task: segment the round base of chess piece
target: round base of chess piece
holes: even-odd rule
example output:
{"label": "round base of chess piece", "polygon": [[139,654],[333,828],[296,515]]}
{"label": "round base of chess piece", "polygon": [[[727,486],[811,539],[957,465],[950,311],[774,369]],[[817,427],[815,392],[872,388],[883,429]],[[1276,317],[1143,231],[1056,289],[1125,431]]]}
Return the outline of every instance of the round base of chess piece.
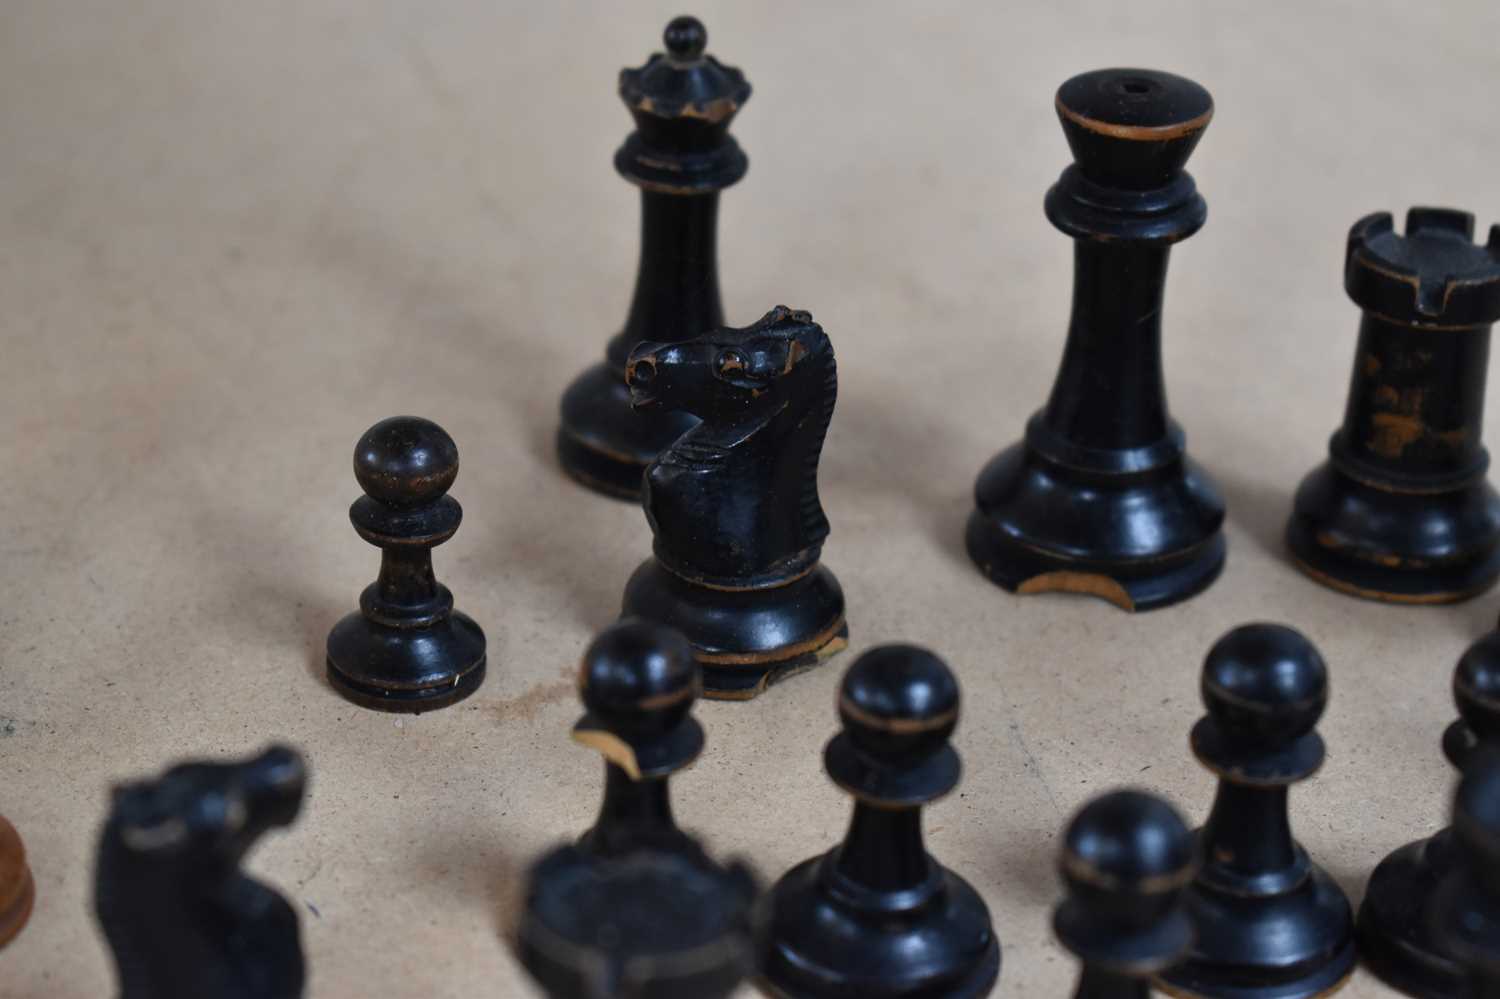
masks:
{"label": "round base of chess piece", "polygon": [[[1005,450],[986,466],[975,485],[976,504],[966,531],[967,552],[986,577],[1009,591],[1020,593],[1068,592],[1098,596],[1128,611],[1148,610],[1183,601],[1208,587],[1222,571],[1226,548],[1221,529],[1226,507],[1205,473],[1190,459],[1172,456],[1146,473],[1107,475],[1082,471],[1044,457],[1030,444],[1042,428],[1034,417],[1026,441]],[[1141,465],[1156,461],[1149,455],[1141,455]],[[1173,441],[1180,456],[1180,430]]]}
{"label": "round base of chess piece", "polygon": [[925,883],[906,892],[876,894],[840,875],[835,866],[836,851],[798,864],[777,883],[763,904],[772,946],[762,957],[762,986],[772,995],[794,999],[825,999],[856,995],[873,999],[919,995],[957,999],[987,996],[998,978],[1002,954],[983,901],[968,883],[934,861]]}
{"label": "round base of chess piece", "polygon": [[461,701],[479,688],[486,674],[486,641],[482,629],[464,613],[450,610],[444,619],[422,627],[395,628],[369,620],[361,613],[348,614],[330,633],[327,646],[327,677],[342,696],[365,707],[392,712],[411,713],[435,710]]}
{"label": "round base of chess piece", "polygon": [[547,855],[533,868],[518,935],[519,960],[549,996],[626,995],[643,999],[713,999],[729,995],[754,966],[748,915],[754,891],[752,877],[742,866],[722,869],[696,854],[673,851],[645,850],[606,860],[569,845]]}
{"label": "round base of chess piece", "polygon": [[1225,891],[1198,890],[1188,898],[1198,941],[1189,957],[1160,976],[1158,986],[1171,995],[1219,999],[1308,999],[1329,994],[1342,985],[1355,969],[1357,951],[1349,929],[1351,918],[1348,902],[1336,883],[1302,855],[1295,871],[1277,872],[1278,880],[1303,879],[1293,891],[1284,884],[1226,886]]}
{"label": "round base of chess piece", "polygon": [[641,479],[647,466],[659,453],[699,422],[687,413],[662,411],[632,412],[629,390],[621,370],[604,361],[584,371],[567,389],[561,401],[561,421],[556,440],[557,455],[564,470],[579,483],[599,493],[618,498],[638,501],[641,494]]}
{"label": "round base of chess piece", "polygon": [[1425,604],[1463,601],[1488,589],[1500,576],[1500,497],[1484,478],[1447,493],[1402,492],[1361,482],[1329,463],[1313,471],[1299,487],[1285,537],[1300,569],[1319,582],[1348,594],[1381,601]]}
{"label": "round base of chess piece", "polygon": [[1457,999],[1468,994],[1462,970],[1454,959],[1440,951],[1425,917],[1426,907],[1444,876],[1452,869],[1451,830],[1446,829],[1431,838],[1407,844],[1384,858],[1371,874],[1355,928],[1364,966],[1387,984],[1407,994],[1444,999]]}
{"label": "round base of chess piece", "polygon": [[27,862],[24,846],[19,834],[8,821],[0,816],[0,947],[4,947],[24,928],[32,912],[35,895],[34,880]]}
{"label": "round base of chess piece", "polygon": [[691,583],[653,558],[639,566],[625,588],[622,616],[634,616],[672,626],[687,638],[702,669],[705,698],[740,700],[754,698],[774,683],[815,666],[848,646],[848,633],[843,592],[834,574],[820,563],[788,583],[760,588],[722,589]]}

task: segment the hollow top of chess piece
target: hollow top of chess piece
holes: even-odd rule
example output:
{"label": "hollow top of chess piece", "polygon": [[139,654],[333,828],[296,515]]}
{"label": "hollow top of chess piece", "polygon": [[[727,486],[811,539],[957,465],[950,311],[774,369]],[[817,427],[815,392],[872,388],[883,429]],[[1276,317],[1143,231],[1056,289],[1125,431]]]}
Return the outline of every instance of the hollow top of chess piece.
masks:
{"label": "hollow top of chess piece", "polygon": [[1500,320],[1500,225],[1491,228],[1486,245],[1473,243],[1475,217],[1466,211],[1416,206],[1407,212],[1404,234],[1396,233],[1391,213],[1375,213],[1360,220],[1350,230],[1346,251],[1345,285],[1347,293],[1362,309],[1399,323],[1447,326],[1488,325]]}
{"label": "hollow top of chess piece", "polygon": [[1472,644],[1460,658],[1453,675],[1453,695],[1460,717],[1444,737],[1444,749],[1450,760],[1462,771],[1468,757],[1480,743],[1500,744],[1500,629],[1491,631]]}
{"label": "hollow top of chess piece", "polygon": [[1279,624],[1255,623],[1234,628],[1214,645],[1204,661],[1200,690],[1208,714],[1193,728],[1192,743],[1198,758],[1223,778],[1239,783],[1273,785],[1293,782],[1316,772],[1325,755],[1321,737],[1313,730],[1328,702],[1328,677],[1326,665],[1315,647],[1297,631]]}
{"label": "hollow top of chess piece", "polygon": [[1198,863],[1193,836],[1177,812],[1164,801],[1141,791],[1125,790],[1105,794],[1084,805],[1068,826],[1058,865],[1068,893],[1054,915],[1054,928],[1063,945],[1085,961],[1123,973],[1148,974],[1173,963],[1191,944],[1193,932],[1182,894],[1196,873]]}
{"label": "hollow top of chess piece", "polygon": [[859,657],[845,674],[837,703],[844,730],[829,743],[824,756],[829,775],[842,787],[861,798],[893,806],[921,804],[944,795],[957,785],[961,770],[959,758],[948,741],[958,722],[960,695],[956,679],[944,662],[931,652],[915,646],[895,644],[873,648]]}
{"label": "hollow top of chess piece", "polygon": [[1078,167],[1091,182],[1108,187],[1148,190],[1165,186],[1180,174],[1213,114],[1213,102],[1208,90],[1191,80],[1166,72],[1143,69],[1117,68],[1088,72],[1069,79],[1057,91],[1055,106]]}
{"label": "hollow top of chess piece", "polygon": [[702,751],[704,739],[701,727],[688,713],[702,689],[701,671],[689,642],[673,628],[639,619],[626,619],[608,627],[593,640],[580,663],[578,685],[586,713],[574,727],[574,738],[597,749],[636,779],[665,775],[685,767]]}
{"label": "hollow top of chess piece", "polygon": [[371,427],[360,439],[354,451],[354,471],[360,486],[370,498],[390,507],[407,508],[433,503],[445,495],[455,481],[459,465],[458,451],[452,438],[438,425],[421,417],[398,416],[383,420]]}

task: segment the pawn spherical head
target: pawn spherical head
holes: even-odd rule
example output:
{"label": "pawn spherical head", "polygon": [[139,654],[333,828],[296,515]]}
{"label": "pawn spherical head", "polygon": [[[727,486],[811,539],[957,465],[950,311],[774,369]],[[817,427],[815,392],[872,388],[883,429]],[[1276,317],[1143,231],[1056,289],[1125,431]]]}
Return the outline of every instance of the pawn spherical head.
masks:
{"label": "pawn spherical head", "polygon": [[611,731],[630,736],[669,731],[683,719],[701,690],[701,671],[688,640],[674,628],[638,619],[626,619],[604,629],[589,646],[580,665],[579,684],[581,697],[586,707]]}
{"label": "pawn spherical head", "polygon": [[1465,724],[1479,740],[1500,742],[1500,630],[1493,630],[1471,645],[1461,657],[1455,669],[1453,679],[1453,693],[1458,710]]}
{"label": "pawn spherical head", "polygon": [[355,448],[353,462],[356,478],[365,493],[378,502],[394,507],[412,507],[434,502],[446,494],[455,481],[459,465],[458,451],[452,438],[437,424],[419,417],[401,416],[386,419],[374,425],[360,439]]}
{"label": "pawn spherical head", "polygon": [[1175,893],[1191,880],[1196,865],[1193,837],[1177,811],[1159,798],[1141,791],[1124,790],[1108,793],[1086,804],[1075,816],[1066,831],[1060,866],[1063,876],[1071,887],[1095,889],[1110,896],[1145,896]]}
{"label": "pawn spherical head", "polygon": [[1206,657],[1201,678],[1201,694],[1209,715],[1227,737],[1248,743],[1274,745],[1289,743],[1310,731],[1323,713],[1328,695],[1327,667],[1311,641],[1292,628],[1274,624],[1255,623],[1233,629],[1215,644]]}
{"label": "pawn spherical head", "polygon": [[695,17],[685,15],[674,18],[666,27],[663,34],[663,42],[671,59],[677,62],[692,62],[702,58],[707,46],[707,32],[703,24]]}
{"label": "pawn spherical head", "polygon": [[860,749],[876,759],[893,762],[934,752],[945,745],[957,724],[960,695],[956,679],[944,662],[928,650],[914,646],[894,644],[874,648],[861,655],[844,675],[839,698],[839,712],[846,731]]}

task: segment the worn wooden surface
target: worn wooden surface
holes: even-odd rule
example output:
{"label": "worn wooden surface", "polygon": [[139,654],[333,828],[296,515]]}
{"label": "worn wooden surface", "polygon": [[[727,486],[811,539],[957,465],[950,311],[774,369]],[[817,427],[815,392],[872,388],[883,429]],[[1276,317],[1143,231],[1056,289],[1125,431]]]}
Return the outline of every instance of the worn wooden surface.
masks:
{"label": "worn wooden surface", "polygon": [[[39,894],[30,926],[0,955],[4,999],[92,999],[108,991],[106,951],[88,913],[91,857],[111,780],[153,773],[180,755],[239,755],[279,739],[303,749],[312,773],[298,825],[268,838],[249,867],[301,905],[313,997],[532,995],[505,946],[522,863],[591,823],[601,797],[598,757],[567,740],[578,710],[571,672],[651,543],[641,511],[576,488],[552,457],[558,394],[622,321],[634,275],[639,199],[610,166],[627,123],[614,92],[618,68],[639,63],[679,4],[273,3],[14,0],[0,12],[0,422],[0,609],[0,809],[25,836]],[[707,751],[674,782],[679,820],[774,876],[842,835],[849,804],[821,771],[841,669],[870,643],[906,639],[938,650],[963,682],[963,785],[927,812],[929,847],[984,895],[1006,948],[1000,987],[1015,996],[1063,994],[1075,967],[1049,935],[1058,835],[1084,798],[1121,782],[1150,788],[1201,822],[1214,782],[1187,752],[1203,653],[1241,620],[1285,620],[1317,642],[1332,673],[1325,768],[1292,795],[1296,834],[1357,902],[1370,867],[1391,848],[1441,827],[1453,778],[1439,748],[1455,658],[1497,615],[1495,594],[1453,607],[1395,607],[1352,600],[1309,581],[1285,560],[1280,539],[1292,492],[1341,416],[1359,315],[1340,288],[1344,234],[1360,215],[1427,202],[1467,208],[1494,222],[1493,49],[1500,9],[1491,4],[1330,3],[1286,9],[1144,1],[1135,4],[901,5],[701,4],[713,50],[754,77],[757,94],[734,127],[753,163],[722,209],[721,271],[728,321],[743,325],[778,300],[809,308],[839,342],[841,395],[822,461],[821,496],[833,529],[824,553],[848,595],[851,652],[746,704],[700,703]],[[1228,499],[1229,564],[1217,585],[1184,605],[1133,617],[1097,599],[1008,596],[976,573],[961,546],[975,472],[1045,398],[1066,327],[1072,250],[1044,220],[1041,198],[1067,156],[1051,101],[1059,83],[1078,70],[1119,63],[1165,67],[1202,81],[1216,97],[1216,121],[1192,160],[1211,217],[1170,270],[1163,321],[1170,406]],[[490,676],[476,696],[449,710],[405,719],[353,708],[325,686],[322,642],[370,579],[372,550],[348,530],[349,446],[374,420],[403,411],[432,417],[458,441],[465,528],[436,554],[437,572],[489,635]],[[1345,995],[1386,995],[1362,974]]]}

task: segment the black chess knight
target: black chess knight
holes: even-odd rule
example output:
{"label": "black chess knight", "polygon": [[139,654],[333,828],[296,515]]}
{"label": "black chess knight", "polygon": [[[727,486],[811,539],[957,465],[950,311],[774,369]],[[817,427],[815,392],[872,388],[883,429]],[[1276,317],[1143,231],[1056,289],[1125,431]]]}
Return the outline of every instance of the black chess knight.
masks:
{"label": "black chess knight", "polygon": [[690,413],[677,411],[633,412],[624,378],[627,355],[643,339],[678,343],[724,323],[717,273],[716,235],[719,192],[744,177],[749,161],[727,128],[752,91],[742,72],[705,54],[706,30],[695,18],[679,16],[668,25],[663,37],[666,52],[654,54],[642,68],[621,71],[619,91],[637,126],[614,157],[617,171],[641,189],[642,215],[639,268],[632,302],[622,331],[608,342],[604,359],[581,374],[563,394],[557,448],[562,467],[579,482],[601,493],[626,498],[639,496],[643,471],[656,455],[697,422]]}
{"label": "black chess knight", "polygon": [[706,696],[739,700],[757,695],[770,683],[825,659],[848,644],[843,593],[833,573],[819,562],[829,527],[818,496],[817,465],[838,392],[832,343],[808,313],[777,307],[751,327],[718,329],[681,343],[642,343],[630,354],[626,377],[637,409],[685,411],[702,420],[662,453],[646,472],[643,505],[654,536],[654,555],[633,574],[625,590],[622,613],[668,624],[688,637],[702,666]]}
{"label": "black chess knight", "polygon": [[237,763],[194,762],[177,765],[158,778],[119,786],[99,844],[94,908],[115,959],[122,999],[296,999],[303,994],[305,971],[296,912],[283,897],[239,870],[243,858],[264,832],[294,822],[302,800],[306,776],[301,758],[289,748],[273,747],[256,757]]}

